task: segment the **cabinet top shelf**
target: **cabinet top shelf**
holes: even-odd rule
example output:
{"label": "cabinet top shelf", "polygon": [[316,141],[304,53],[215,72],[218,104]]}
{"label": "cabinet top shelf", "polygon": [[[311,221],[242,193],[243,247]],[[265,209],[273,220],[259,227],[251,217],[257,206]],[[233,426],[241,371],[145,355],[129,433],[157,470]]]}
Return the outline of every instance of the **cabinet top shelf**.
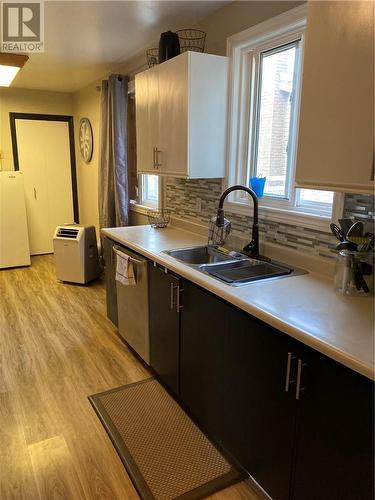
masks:
{"label": "cabinet top shelf", "polygon": [[[164,67],[167,65],[175,64],[177,60],[178,61],[193,59],[199,60],[199,59],[208,61],[211,60],[228,60],[229,58],[225,56],[218,55],[193,51],[185,51],[177,56],[154,66],[150,68],[145,69],[143,73],[145,72],[151,72],[155,71],[162,66]],[[138,78],[136,73],[135,78]],[[138,73],[138,74],[142,74],[142,73]]]}

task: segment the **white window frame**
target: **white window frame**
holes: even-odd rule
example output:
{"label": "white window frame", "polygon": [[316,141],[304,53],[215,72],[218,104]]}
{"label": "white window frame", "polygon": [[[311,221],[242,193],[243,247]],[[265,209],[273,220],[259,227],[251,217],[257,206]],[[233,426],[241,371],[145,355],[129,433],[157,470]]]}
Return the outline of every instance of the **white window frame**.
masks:
{"label": "white window frame", "polygon": [[159,176],[156,176],[158,181],[157,192],[157,200],[148,197],[147,192],[146,180],[147,174],[138,174],[139,182],[139,201],[140,205],[151,208],[155,208],[155,209],[159,208],[161,197],[161,186],[162,182]]}
{"label": "white window frame", "polygon": [[[273,18],[254,26],[227,39],[227,54],[229,58],[229,81],[227,170],[226,185],[242,184],[247,185],[248,165],[254,163],[254,149],[249,147],[253,142],[257,110],[254,104],[258,102],[258,96],[254,95],[254,82],[258,81],[258,75],[254,72],[259,70],[259,64],[253,66],[254,57],[259,59],[260,53],[271,46],[277,47],[300,39],[298,60],[299,82],[295,90],[293,115],[290,148],[292,152],[287,190],[289,190],[289,199],[264,196],[259,201],[261,218],[328,231],[331,219],[336,220],[341,216],[343,207],[343,196],[335,192],[331,216],[314,204],[314,209],[306,211],[307,203],[302,207],[297,205],[298,190],[294,187],[296,146],[300,100],[304,44],[307,10],[306,3]],[[251,201],[243,192],[234,192],[227,202],[227,208],[234,212],[248,214]]]}
{"label": "white window frame", "polygon": [[[257,44],[251,51],[252,61],[255,62],[249,76],[252,83],[252,90],[249,94],[249,101],[251,92],[254,92],[254,82],[259,80],[260,60],[265,49],[270,49],[270,45],[273,45],[275,49],[291,44],[294,42],[299,42],[299,48],[295,63],[295,73],[297,73],[297,83],[291,109],[291,122],[292,126],[289,131],[289,145],[292,155],[288,155],[288,167],[286,175],[286,185],[285,185],[287,196],[290,196],[290,200],[280,197],[275,197],[274,199],[264,198],[265,206],[270,201],[272,206],[277,204],[282,208],[289,208],[292,206],[294,194],[293,189],[293,182],[295,166],[295,145],[297,133],[301,72],[302,66],[301,55],[303,52],[304,32],[301,30],[289,35],[278,36],[264,43]],[[247,147],[247,162],[245,176],[246,182],[249,169],[248,165],[254,165],[259,139],[257,128],[260,98],[259,94],[260,88],[252,100],[251,113],[248,118],[249,136],[248,145],[255,146],[251,148]],[[243,61],[244,65],[247,62]]]}

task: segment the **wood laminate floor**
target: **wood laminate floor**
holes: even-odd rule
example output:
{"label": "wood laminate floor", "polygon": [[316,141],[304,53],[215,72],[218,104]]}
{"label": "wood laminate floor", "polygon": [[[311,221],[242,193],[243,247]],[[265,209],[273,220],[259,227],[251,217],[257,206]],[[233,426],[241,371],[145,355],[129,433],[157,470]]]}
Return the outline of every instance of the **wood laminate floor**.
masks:
{"label": "wood laminate floor", "polygon": [[[110,321],[106,318],[104,284],[99,281],[88,286],[62,284],[56,281],[52,256],[32,257],[32,267],[0,271],[0,500],[94,499],[133,500],[138,496],[117,454],[87,399],[88,395],[145,378],[150,374],[119,339]],[[211,500],[257,500],[258,496],[244,482],[211,496]]]}

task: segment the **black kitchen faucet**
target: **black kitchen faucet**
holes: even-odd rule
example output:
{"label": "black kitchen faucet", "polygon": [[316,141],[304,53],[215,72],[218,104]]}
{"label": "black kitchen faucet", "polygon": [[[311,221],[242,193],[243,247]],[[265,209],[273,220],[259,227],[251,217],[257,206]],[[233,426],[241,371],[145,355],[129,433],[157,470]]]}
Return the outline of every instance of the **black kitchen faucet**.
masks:
{"label": "black kitchen faucet", "polygon": [[237,190],[241,190],[246,192],[252,197],[253,201],[253,216],[252,235],[252,239],[249,244],[244,247],[242,251],[249,256],[253,258],[259,258],[263,260],[269,260],[267,257],[260,256],[259,249],[259,236],[258,213],[258,200],[257,196],[253,190],[245,186],[239,185],[235,185],[225,190],[222,194],[219,201],[219,207],[217,213],[216,225],[221,228],[224,224],[224,212],[223,205],[226,198],[230,193]]}

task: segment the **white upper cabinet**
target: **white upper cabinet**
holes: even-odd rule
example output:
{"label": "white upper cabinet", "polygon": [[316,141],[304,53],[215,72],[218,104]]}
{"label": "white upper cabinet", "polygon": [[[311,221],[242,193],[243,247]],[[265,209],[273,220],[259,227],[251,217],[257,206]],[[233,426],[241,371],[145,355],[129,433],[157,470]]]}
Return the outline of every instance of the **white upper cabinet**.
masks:
{"label": "white upper cabinet", "polygon": [[374,187],[373,177],[374,159],[374,3],[365,1],[335,1],[321,2],[311,1],[308,5],[307,29],[302,87],[296,178],[296,186],[348,192],[373,193]]}
{"label": "white upper cabinet", "polygon": [[228,61],[226,57],[191,52],[187,52],[135,76],[137,152],[137,169],[139,173],[162,175],[187,178],[222,178],[225,174]]}
{"label": "white upper cabinet", "polygon": [[158,68],[159,95],[158,132],[158,137],[157,146],[158,150],[157,157],[159,164],[156,169],[162,173],[166,172],[180,176],[188,177],[188,124],[189,118],[188,114],[189,100],[189,75],[188,66],[185,56],[173,59],[173,63],[162,63]]}
{"label": "white upper cabinet", "polygon": [[[136,117],[137,137],[137,165],[147,165],[151,167],[154,163],[155,157],[154,151],[157,141],[158,123],[155,119],[158,115],[158,101],[159,101],[157,80],[150,71],[146,71],[136,76]],[[138,141],[142,143],[142,147],[139,147]]]}

